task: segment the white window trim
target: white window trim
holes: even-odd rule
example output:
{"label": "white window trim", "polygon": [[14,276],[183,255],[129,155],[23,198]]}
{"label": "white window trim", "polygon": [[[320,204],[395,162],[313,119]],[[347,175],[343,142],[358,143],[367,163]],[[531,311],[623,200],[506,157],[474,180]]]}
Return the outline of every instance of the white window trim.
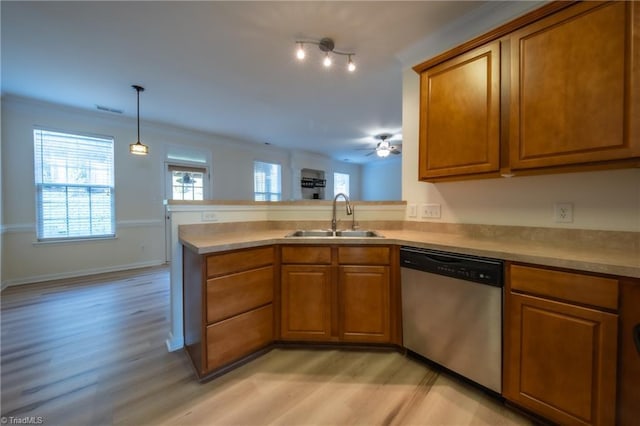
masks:
{"label": "white window trim", "polygon": [[212,178],[210,165],[207,163],[182,161],[170,160],[164,161],[164,178],[165,184],[164,188],[165,200],[172,200],[172,186],[171,175],[168,168],[172,167],[181,168],[179,167],[202,169],[206,170],[203,182],[203,192],[204,200],[208,200],[212,199],[212,186],[211,182]]}

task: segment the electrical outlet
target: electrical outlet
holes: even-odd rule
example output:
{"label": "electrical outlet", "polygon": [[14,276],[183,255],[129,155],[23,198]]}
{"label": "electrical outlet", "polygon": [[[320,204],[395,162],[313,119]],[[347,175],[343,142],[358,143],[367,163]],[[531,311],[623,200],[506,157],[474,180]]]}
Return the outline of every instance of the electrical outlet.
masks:
{"label": "electrical outlet", "polygon": [[424,218],[440,218],[441,216],[441,205],[439,204],[434,203],[430,204],[424,204],[420,207],[422,207],[421,213],[422,211],[421,217]]}
{"label": "electrical outlet", "polygon": [[409,204],[407,210],[407,216],[411,218],[416,218],[417,216],[417,205],[415,204]]}
{"label": "electrical outlet", "polygon": [[573,204],[569,202],[559,202],[554,204],[554,217],[556,223],[569,223],[573,222]]}
{"label": "electrical outlet", "polygon": [[215,212],[206,211],[201,213],[201,220],[204,221],[217,221],[217,217]]}

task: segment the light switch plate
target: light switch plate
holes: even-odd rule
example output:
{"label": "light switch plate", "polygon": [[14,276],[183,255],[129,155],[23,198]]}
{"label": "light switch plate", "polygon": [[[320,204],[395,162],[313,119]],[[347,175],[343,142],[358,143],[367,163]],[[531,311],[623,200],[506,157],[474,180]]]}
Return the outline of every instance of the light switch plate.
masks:
{"label": "light switch plate", "polygon": [[415,204],[409,204],[407,208],[407,216],[411,218],[416,218],[417,216],[417,205]]}

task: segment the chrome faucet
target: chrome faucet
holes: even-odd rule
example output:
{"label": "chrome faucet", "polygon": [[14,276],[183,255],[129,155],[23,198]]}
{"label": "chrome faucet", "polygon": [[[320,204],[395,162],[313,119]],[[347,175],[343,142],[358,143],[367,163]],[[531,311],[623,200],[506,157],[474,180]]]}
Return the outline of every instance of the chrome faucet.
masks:
{"label": "chrome faucet", "polygon": [[342,196],[345,199],[346,203],[346,213],[347,215],[351,215],[353,214],[353,210],[350,204],[349,199],[344,193],[338,193],[334,198],[333,203],[332,216],[331,229],[335,234],[337,226],[336,211],[336,205],[338,197]]}

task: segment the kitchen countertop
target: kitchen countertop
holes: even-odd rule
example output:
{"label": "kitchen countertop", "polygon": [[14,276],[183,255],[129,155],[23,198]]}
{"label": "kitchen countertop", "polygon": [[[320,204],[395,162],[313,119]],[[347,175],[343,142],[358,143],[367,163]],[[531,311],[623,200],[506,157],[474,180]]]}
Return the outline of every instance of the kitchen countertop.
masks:
{"label": "kitchen countertop", "polygon": [[448,233],[427,232],[403,229],[395,230],[375,229],[386,238],[309,237],[299,238],[284,238],[291,230],[276,229],[213,233],[181,233],[179,242],[199,254],[206,254],[236,249],[275,244],[391,244],[433,249],[540,265],[565,268],[581,271],[640,278],[640,251],[608,248],[590,248],[586,245],[578,247],[560,245],[556,242],[524,241],[516,241],[497,238],[478,238]]}

